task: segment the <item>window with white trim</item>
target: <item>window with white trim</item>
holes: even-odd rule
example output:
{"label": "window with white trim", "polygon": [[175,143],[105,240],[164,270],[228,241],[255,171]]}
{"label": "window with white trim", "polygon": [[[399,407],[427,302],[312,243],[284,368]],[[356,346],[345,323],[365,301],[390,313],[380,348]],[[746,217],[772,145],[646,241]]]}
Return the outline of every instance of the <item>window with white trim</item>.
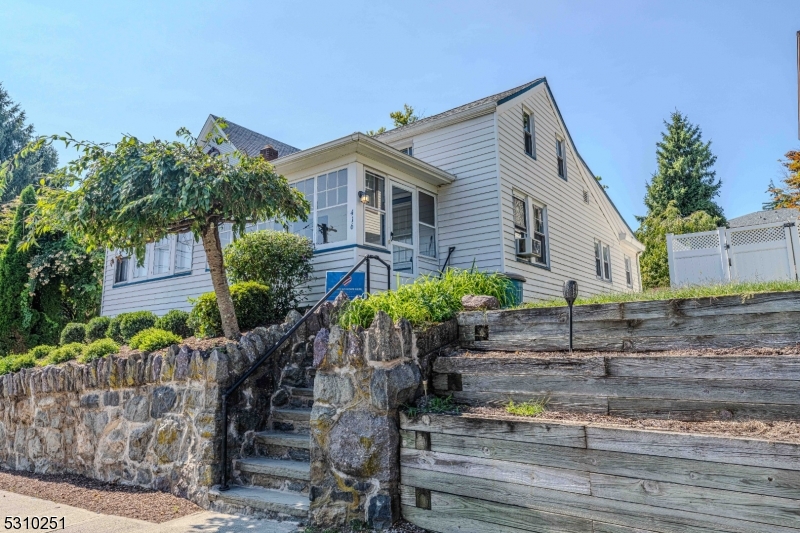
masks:
{"label": "window with white trim", "polygon": [[523,109],[523,137],[525,153],[530,156],[535,158],[534,126],[533,115]]}
{"label": "window with white trim", "polygon": [[[194,235],[190,232],[177,235],[169,235],[157,242],[146,245],[144,259],[140,264],[137,256],[116,257],[114,284],[124,284],[130,282],[164,278],[172,275],[187,274],[192,271],[193,261]],[[225,237],[227,228],[227,235],[230,235],[230,225],[219,226],[221,239]]]}
{"label": "window with white trim", "polygon": [[347,240],[347,215],[348,209],[347,200],[347,168],[341,170],[317,176],[316,207],[316,244],[328,244]]}
{"label": "window with white trim", "polygon": [[624,256],[625,273],[626,277],[626,283],[628,287],[633,287],[633,282],[632,271],[631,260],[628,256]]}
{"label": "window with white trim", "polygon": [[117,257],[116,260],[115,270],[115,274],[114,283],[123,283],[128,281],[129,270],[131,259],[130,257]]}
{"label": "window with white trim", "polygon": [[152,273],[154,276],[168,274],[170,267],[171,243],[170,235],[162,239],[155,244],[153,250],[153,262]]}
{"label": "window with white trim", "polygon": [[556,138],[556,145],[557,167],[558,176],[566,180],[567,175],[566,162],[566,153],[564,139]]}
{"label": "window with white trim", "polygon": [[535,255],[531,258],[533,262],[543,265],[547,265],[548,263],[546,224],[546,215],[544,207],[534,205],[532,206],[533,216],[533,233],[532,237],[534,241],[538,241],[540,244],[539,248],[541,251],[539,255]]}
{"label": "window with white trim", "polygon": [[515,239],[520,239],[528,237],[527,206],[525,199],[515,195],[512,196],[513,208],[513,214],[515,234]]}
{"label": "window with white trim", "polygon": [[407,147],[399,150],[402,152],[406,154],[406,155],[413,156],[413,146],[409,146]]}
{"label": "window with white trim", "polygon": [[437,258],[436,229],[436,220],[435,197],[419,190],[418,194],[419,202],[419,254],[426,257]]}
{"label": "window with white trim", "polygon": [[517,193],[512,194],[514,226],[514,234],[518,258],[542,266],[548,266],[549,257],[548,250],[547,222],[546,207],[538,204],[529,198]]}
{"label": "window with white trim", "polygon": [[610,247],[609,245],[605,244],[598,240],[595,240],[595,258],[596,276],[600,279],[607,281],[611,281],[611,270]]}
{"label": "window with white trim", "polygon": [[138,261],[138,258],[134,258],[132,267],[133,269],[133,279],[143,279],[147,277],[148,273],[148,259],[150,258],[148,253],[145,253],[145,257],[140,265]]}
{"label": "window with white trim", "polygon": [[310,202],[312,209],[306,221],[299,220],[288,224],[288,231],[292,233],[306,237],[313,242],[314,232],[314,214],[313,210],[315,193],[314,194],[315,178],[310,178],[292,184],[291,186],[303,194],[304,198]]}
{"label": "window with white trim", "polygon": [[365,193],[367,197],[364,213],[364,238],[365,244],[378,246],[382,247],[386,245],[386,202],[385,195],[386,179],[370,171],[365,171]]}
{"label": "window with white trim", "polygon": [[176,273],[191,270],[192,266],[193,253],[194,235],[190,232],[177,235],[175,249],[175,265],[174,270]]}

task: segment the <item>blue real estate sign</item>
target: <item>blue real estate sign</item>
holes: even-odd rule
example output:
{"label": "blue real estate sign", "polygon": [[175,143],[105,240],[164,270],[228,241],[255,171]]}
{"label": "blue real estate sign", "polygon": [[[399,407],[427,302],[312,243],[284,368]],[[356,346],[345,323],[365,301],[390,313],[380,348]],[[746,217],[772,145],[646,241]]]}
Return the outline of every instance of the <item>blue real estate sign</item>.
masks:
{"label": "blue real estate sign", "polygon": [[[338,290],[327,299],[334,300],[339,293],[344,292],[350,300],[365,293],[365,272],[355,272],[341,285]],[[347,274],[347,272],[329,271],[326,274],[326,293]]]}

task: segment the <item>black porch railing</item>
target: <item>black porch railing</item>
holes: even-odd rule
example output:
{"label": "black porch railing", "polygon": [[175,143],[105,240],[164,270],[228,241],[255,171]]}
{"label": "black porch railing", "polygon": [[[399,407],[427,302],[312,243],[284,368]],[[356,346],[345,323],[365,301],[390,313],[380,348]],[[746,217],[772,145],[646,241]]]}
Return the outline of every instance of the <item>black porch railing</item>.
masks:
{"label": "black porch railing", "polygon": [[323,303],[341,287],[360,266],[366,263],[366,292],[370,293],[370,260],[375,259],[384,265],[387,269],[387,282],[390,290],[391,284],[391,266],[377,255],[368,255],[363,258],[334,285],[314,306],[307,310],[303,317],[288,330],[272,347],[226,390],[222,393],[222,408],[223,438],[221,454],[221,481],[219,490],[224,491],[229,490],[227,469],[228,419],[228,399],[234,392],[292,336]]}

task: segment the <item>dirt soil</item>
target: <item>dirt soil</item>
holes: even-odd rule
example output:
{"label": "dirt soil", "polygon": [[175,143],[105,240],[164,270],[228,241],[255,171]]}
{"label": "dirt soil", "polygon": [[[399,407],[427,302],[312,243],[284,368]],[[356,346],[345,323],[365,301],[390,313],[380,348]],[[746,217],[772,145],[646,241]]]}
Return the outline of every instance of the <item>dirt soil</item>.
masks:
{"label": "dirt soil", "polygon": [[800,356],[800,344],[784,347],[742,348],[714,349],[689,349],[645,352],[581,351],[576,350],[571,354],[567,351],[544,351],[540,352],[528,351],[477,351],[461,350],[448,355],[453,356],[475,358],[518,358],[523,357],[556,359],[561,358],[608,357],[658,357],[681,356],[701,357],[750,356],[754,357],[773,356]]}
{"label": "dirt soil", "polygon": [[68,474],[58,475],[0,471],[0,490],[12,492],[55,502],[99,513],[137,519],[155,523],[161,523],[201,511],[200,507],[189,501],[167,493],[160,492],[102,482],[81,476]]}
{"label": "dirt soil", "polygon": [[[203,338],[199,339],[194,337],[190,337],[181,341],[180,346],[188,346],[192,351],[196,350],[209,351],[215,348],[223,346],[229,341],[224,337],[210,338]],[[128,357],[134,354],[142,354],[143,352],[131,349],[128,345],[124,345],[120,347],[118,355],[122,357]],[[165,354],[167,349],[163,349],[154,351],[153,354]]]}
{"label": "dirt soil", "polygon": [[723,436],[751,438],[800,444],[800,423],[784,421],[723,421],[691,422],[657,419],[633,419],[597,414],[560,411],[548,411],[536,417],[513,416],[500,407],[472,407],[465,409],[463,416],[469,416],[535,422],[564,422],[591,425],[621,427],[635,429],[642,429]]}

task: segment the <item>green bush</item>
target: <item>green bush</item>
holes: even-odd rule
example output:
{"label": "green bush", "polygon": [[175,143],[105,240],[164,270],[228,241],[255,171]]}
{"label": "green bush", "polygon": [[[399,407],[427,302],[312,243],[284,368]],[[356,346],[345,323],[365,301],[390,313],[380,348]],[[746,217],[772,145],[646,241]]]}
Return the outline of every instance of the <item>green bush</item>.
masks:
{"label": "green bush", "polygon": [[37,360],[42,359],[48,356],[51,352],[58,347],[47,345],[41,345],[33,348],[27,352],[29,356],[30,355]]}
{"label": "green bush", "polygon": [[16,372],[24,368],[32,367],[36,365],[36,359],[29,353],[21,354],[10,355],[0,358],[0,375]]}
{"label": "green bush", "polygon": [[172,332],[156,328],[149,328],[138,333],[131,339],[129,344],[131,348],[146,352],[150,352],[170,346],[181,342],[182,338]]}
{"label": "green bush", "polygon": [[129,313],[122,313],[111,319],[109,323],[108,328],[106,332],[106,337],[110,338],[116,342],[120,343],[124,341],[120,329],[122,319]]}
{"label": "green bush", "polygon": [[111,323],[111,319],[107,317],[95,317],[89,321],[86,327],[86,333],[87,341],[91,343],[98,340],[106,338],[110,323]]}
{"label": "green bush", "polygon": [[[270,292],[269,287],[255,282],[244,282],[231,285],[230,290],[238,322],[241,329],[250,329],[267,323],[270,318]],[[195,305],[190,315],[189,325],[197,337],[214,337],[222,335],[221,318],[218,307],[215,293],[210,292],[190,301]]]}
{"label": "green bush", "polygon": [[111,354],[118,353],[120,349],[119,345],[111,339],[103,338],[93,342],[84,348],[79,360],[85,363],[104,357]]}
{"label": "green bush", "polygon": [[81,343],[85,342],[87,333],[86,325],[81,323],[68,323],[63,329],[60,336],[60,342],[61,346],[72,343]]}
{"label": "green bush", "polygon": [[501,306],[505,307],[513,303],[513,293],[510,289],[511,281],[501,274],[480,272],[475,270],[449,269],[441,277],[425,276],[418,278],[412,283],[400,286],[397,290],[384,292],[357,298],[348,303],[339,319],[339,324],[344,327],[356,326],[369,327],[378,311],[385,311],[394,321],[404,317],[414,325],[440,322],[450,319],[462,308],[461,298],[468,294],[493,296],[497,298]]}
{"label": "green bush", "polygon": [[139,311],[135,312],[127,313],[121,318],[119,329],[124,342],[128,342],[138,333],[149,328],[153,328],[158,318],[155,314],[149,311]]}
{"label": "green bush", "polygon": [[182,338],[191,337],[193,333],[188,324],[190,313],[179,310],[171,310],[165,315],[161,317],[156,321],[155,326],[156,328],[172,332]]}
{"label": "green bush", "polygon": [[313,255],[313,246],[310,240],[305,237],[286,232],[265,230],[244,234],[226,248],[224,253],[226,272],[233,283],[256,282],[269,287],[271,296],[267,315],[270,320],[282,320],[290,310],[296,308],[303,295],[300,286],[307,282],[313,269],[310,262]]}
{"label": "green bush", "polygon": [[85,345],[78,343],[70,343],[55,349],[45,358],[38,361],[37,365],[44,366],[53,364],[57,364],[76,359],[82,356]]}

